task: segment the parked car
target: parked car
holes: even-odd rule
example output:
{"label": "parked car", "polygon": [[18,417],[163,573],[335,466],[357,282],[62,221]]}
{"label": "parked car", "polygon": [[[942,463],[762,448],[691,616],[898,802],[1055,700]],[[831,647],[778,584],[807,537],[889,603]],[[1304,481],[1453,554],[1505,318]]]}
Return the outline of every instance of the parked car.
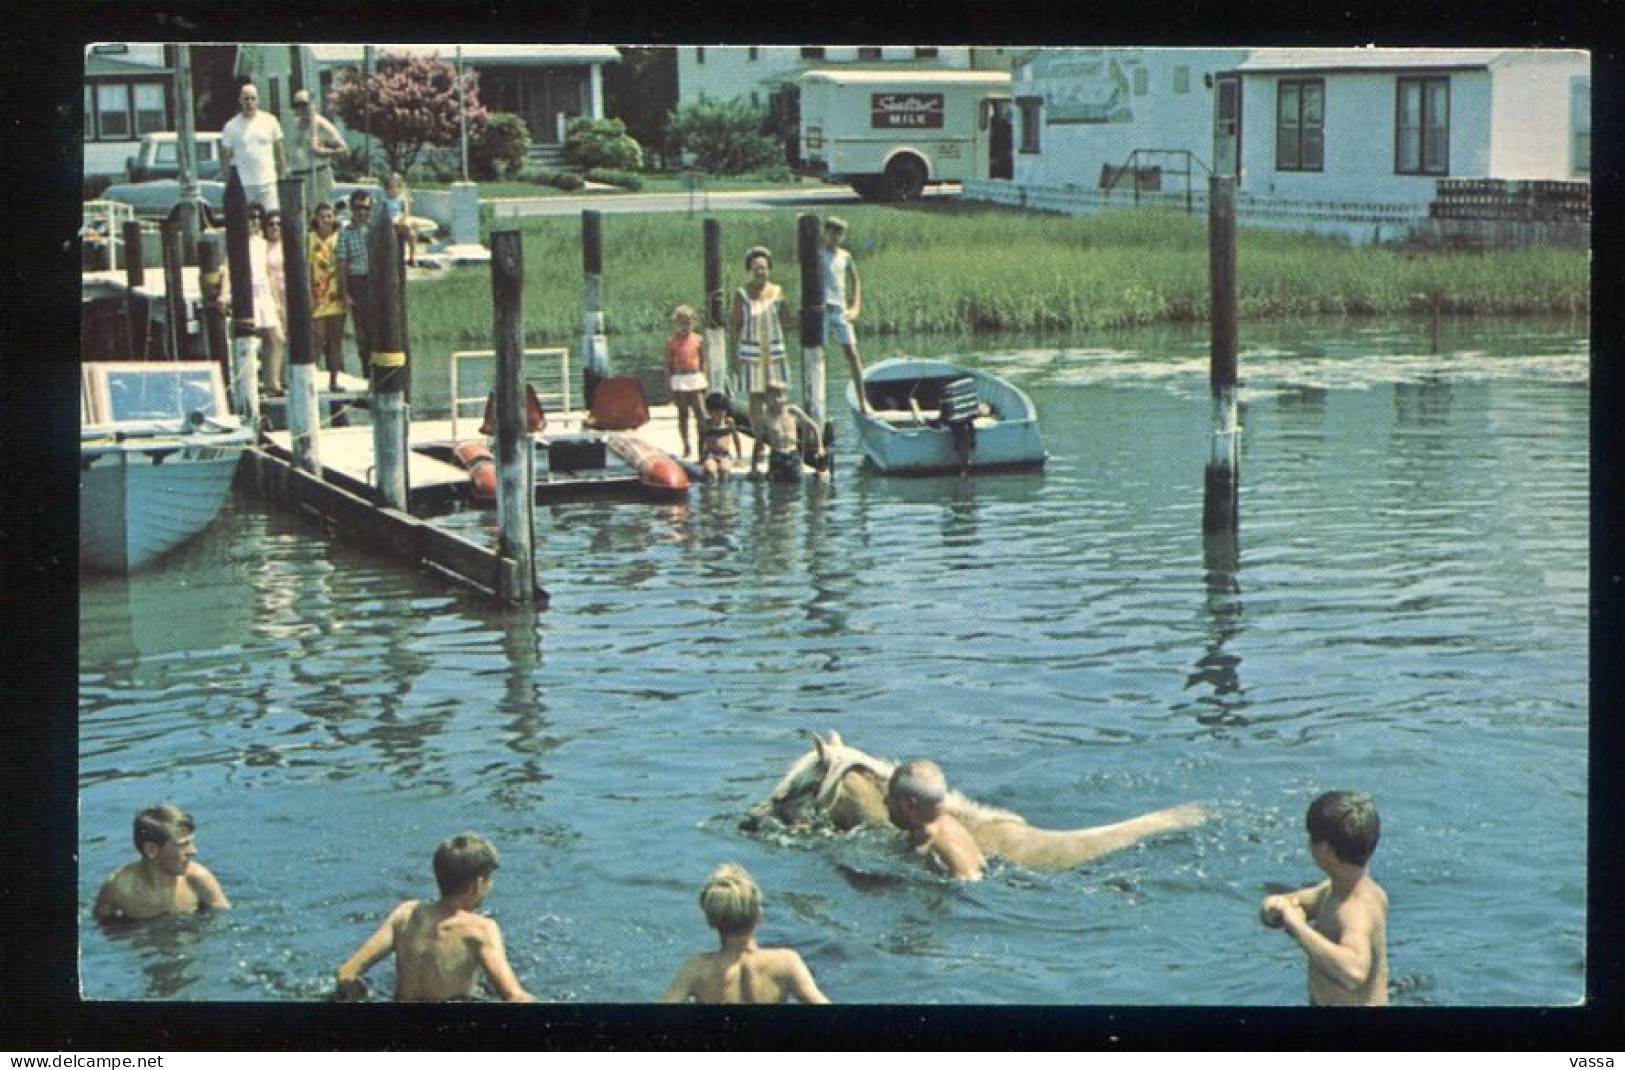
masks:
{"label": "parked car", "polygon": [[[143,135],[136,154],[126,160],[126,175],[130,184],[164,178],[178,178],[178,135],[174,132],[156,132]],[[219,177],[221,133],[195,133],[195,167],[198,179],[210,179]]]}
{"label": "parked car", "polygon": [[[162,218],[168,216],[180,199],[180,188],[177,179],[170,178],[133,183],[117,183],[110,186],[103,192],[101,199],[115,201],[131,205],[136,215],[148,218]],[[223,211],[224,184],[217,180],[199,181],[200,196],[216,212]]]}

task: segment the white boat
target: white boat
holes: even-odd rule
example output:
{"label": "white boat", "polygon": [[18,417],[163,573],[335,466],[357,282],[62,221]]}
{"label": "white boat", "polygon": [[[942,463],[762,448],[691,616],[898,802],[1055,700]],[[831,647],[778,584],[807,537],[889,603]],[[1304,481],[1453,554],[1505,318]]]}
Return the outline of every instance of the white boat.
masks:
{"label": "white boat", "polygon": [[198,534],[213,521],[221,509],[244,449],[255,441],[254,431],[229,411],[219,365],[210,361],[89,363],[82,368],[80,511],[80,560],[85,567],[121,573],[139,569]]}
{"label": "white boat", "polygon": [[923,474],[1040,467],[1046,459],[1034,405],[1024,392],[994,374],[938,360],[889,358],[865,369],[863,381],[870,412],[860,410],[855,386],[848,384],[847,396],[864,456],[881,473]]}

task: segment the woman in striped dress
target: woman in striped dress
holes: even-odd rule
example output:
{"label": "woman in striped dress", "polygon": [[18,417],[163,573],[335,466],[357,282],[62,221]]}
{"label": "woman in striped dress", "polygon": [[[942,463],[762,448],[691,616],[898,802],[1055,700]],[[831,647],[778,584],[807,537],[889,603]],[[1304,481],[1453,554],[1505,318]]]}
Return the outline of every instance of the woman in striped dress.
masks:
{"label": "woman in striped dress", "polygon": [[789,372],[785,339],[788,327],[788,308],[782,288],[771,281],[772,254],[766,247],[754,247],[745,255],[745,265],[751,279],[736,292],[732,316],[732,332],[736,342],[736,368],[749,399],[749,418],[754,441],[750,474],[757,475],[765,447],[761,435],[766,422],[766,394],[770,383],[788,384]]}

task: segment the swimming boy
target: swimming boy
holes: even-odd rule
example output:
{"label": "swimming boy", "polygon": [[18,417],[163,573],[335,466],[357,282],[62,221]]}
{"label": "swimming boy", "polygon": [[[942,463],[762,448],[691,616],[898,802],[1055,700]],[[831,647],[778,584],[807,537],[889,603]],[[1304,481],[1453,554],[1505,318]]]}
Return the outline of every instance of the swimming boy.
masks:
{"label": "swimming boy", "polygon": [[1260,905],[1261,921],[1267,926],[1285,929],[1301,946],[1308,957],[1308,995],[1311,1006],[1373,1006],[1387,1003],[1386,894],[1367,872],[1368,862],[1377,845],[1381,826],[1373,800],[1363,792],[1335,791],[1323,794],[1310,805],[1306,820],[1311,856],[1329,880],[1291,893],[1267,896]]}
{"label": "swimming boy", "polygon": [[913,850],[944,872],[957,879],[978,880],[983,876],[984,854],[974,838],[959,820],[947,812],[944,806],[948,793],[945,777],[938,764],[928,760],[914,759],[898,765],[889,779],[885,799],[888,814],[893,824],[906,832]]}
{"label": "swimming boy", "polygon": [[856,344],[853,323],[861,313],[861,284],[855,264],[849,252],[840,246],[847,232],[847,223],[839,217],[829,216],[823,224],[823,247],[820,252],[825,310],[825,333],[830,343],[841,345],[863,412],[869,412],[869,404],[864,390],[862,364]]}
{"label": "swimming boy", "polygon": [[99,921],[138,921],[174,913],[186,913],[231,907],[216,877],[195,859],[195,821],[183,810],[169,803],[146,808],[136,815],[133,824],[133,843],[141,858],[119,868],[104,882],[92,911]]}
{"label": "swimming boy", "polygon": [[725,864],[715,870],[702,888],[698,899],[708,922],[720,934],[720,951],[693,955],[685,961],[660,1001],[717,1004],[782,1003],[793,997],[803,1003],[828,1003],[799,954],[789,948],[760,948],[754,937],[762,917],[759,888],[749,874],[739,865]]}
{"label": "swimming boy", "polygon": [[794,482],[800,479],[803,455],[810,454],[810,462],[823,472],[826,464],[821,430],[809,414],[799,407],[788,403],[786,383],[772,380],[765,391],[765,415],[763,435],[769,447],[768,476],[777,482]]}
{"label": "swimming boy", "polygon": [[400,1001],[445,1001],[467,999],[481,970],[501,999],[513,1002],[536,1002],[521,985],[508,962],[497,922],[476,912],[490,890],[498,863],[495,847],[478,834],[464,832],[438,845],[432,863],[441,898],[432,904],[410,899],[397,906],[373,935],[337,971],[337,993],[340,999],[363,999],[368,989],[361,975],[393,950],[396,957],[396,999]]}

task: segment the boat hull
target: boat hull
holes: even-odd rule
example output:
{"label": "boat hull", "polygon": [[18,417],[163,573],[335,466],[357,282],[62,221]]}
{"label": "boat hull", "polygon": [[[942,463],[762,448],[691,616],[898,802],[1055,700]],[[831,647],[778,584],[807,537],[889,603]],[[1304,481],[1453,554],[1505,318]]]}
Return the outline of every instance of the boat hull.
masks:
{"label": "boat hull", "polygon": [[[989,373],[940,361],[898,359],[880,362],[865,371],[864,384],[873,406],[877,401],[885,406],[866,413],[860,410],[855,389],[849,385],[847,393],[859,444],[867,462],[882,473],[915,475],[1041,468],[1047,458],[1032,402],[1019,389]],[[936,398],[946,383],[959,379],[972,379],[978,399],[998,415],[973,420],[974,435],[967,450],[951,429],[934,425]],[[903,407],[901,399],[913,400],[917,394],[925,397],[929,405]]]}
{"label": "boat hull", "polygon": [[252,442],[252,434],[246,430],[198,439],[194,435],[82,444],[81,452],[80,519],[80,564],[99,571],[126,572],[145,567],[206,529],[222,508],[244,448]]}

